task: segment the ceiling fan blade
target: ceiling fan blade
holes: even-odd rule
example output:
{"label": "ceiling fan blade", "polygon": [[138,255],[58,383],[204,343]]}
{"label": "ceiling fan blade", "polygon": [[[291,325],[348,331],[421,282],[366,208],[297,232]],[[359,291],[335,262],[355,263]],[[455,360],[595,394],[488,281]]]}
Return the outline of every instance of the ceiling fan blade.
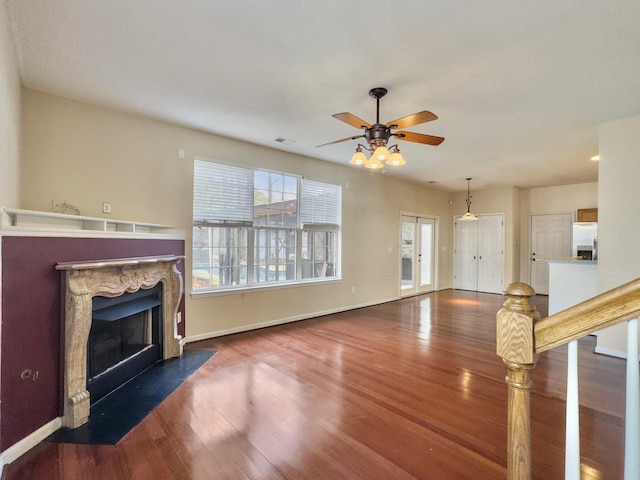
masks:
{"label": "ceiling fan blade", "polygon": [[446,138],[435,136],[429,135],[410,132],[396,132],[392,135],[399,139],[412,142],[419,143],[436,146],[441,144]]}
{"label": "ceiling fan blade", "polygon": [[435,120],[438,118],[436,115],[428,111],[423,111],[392,121],[387,123],[386,126],[393,129],[401,129]]}
{"label": "ceiling fan blade", "polygon": [[352,114],[348,112],[344,112],[342,113],[338,113],[331,116],[346,123],[358,129],[363,128],[371,128],[371,125],[367,122]]}
{"label": "ceiling fan blade", "polygon": [[346,141],[353,140],[358,138],[362,138],[365,136],[363,135],[357,135],[359,136],[354,136],[345,138],[331,142],[330,142],[316,146],[316,148],[328,145],[339,143]]}

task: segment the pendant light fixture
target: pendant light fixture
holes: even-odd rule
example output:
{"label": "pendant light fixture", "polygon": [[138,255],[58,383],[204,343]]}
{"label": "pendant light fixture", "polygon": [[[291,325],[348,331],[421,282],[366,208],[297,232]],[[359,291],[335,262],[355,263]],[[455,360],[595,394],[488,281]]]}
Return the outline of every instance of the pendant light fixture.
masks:
{"label": "pendant light fixture", "polygon": [[466,201],[467,205],[467,212],[463,215],[460,218],[461,221],[477,221],[478,217],[472,213],[470,212],[471,198],[472,198],[470,194],[470,180],[473,178],[466,178],[466,179],[468,183],[468,188]]}

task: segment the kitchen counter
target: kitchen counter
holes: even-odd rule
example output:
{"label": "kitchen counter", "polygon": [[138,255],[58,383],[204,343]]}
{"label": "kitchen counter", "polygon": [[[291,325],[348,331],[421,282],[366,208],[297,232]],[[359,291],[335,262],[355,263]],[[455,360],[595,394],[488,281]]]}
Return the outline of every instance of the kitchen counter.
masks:
{"label": "kitchen counter", "polygon": [[590,264],[597,264],[598,260],[586,260],[579,258],[567,258],[569,259],[555,260],[549,260],[549,264],[556,263],[573,264],[577,263]]}
{"label": "kitchen counter", "polygon": [[568,260],[559,260],[549,261],[549,301],[548,305],[549,315],[552,315],[588,299],[598,294],[597,267],[597,260],[566,259]]}

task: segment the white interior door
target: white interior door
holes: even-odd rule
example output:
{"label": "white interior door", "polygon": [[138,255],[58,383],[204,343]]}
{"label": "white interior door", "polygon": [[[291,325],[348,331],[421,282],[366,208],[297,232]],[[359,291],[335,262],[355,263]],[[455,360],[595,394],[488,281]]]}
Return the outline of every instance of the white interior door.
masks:
{"label": "white interior door", "polygon": [[478,227],[478,283],[477,290],[482,292],[495,293],[503,293],[504,289],[504,228],[503,215],[484,215],[479,216]]}
{"label": "white interior door", "polygon": [[436,222],[433,218],[414,216],[402,216],[401,223],[401,295],[403,296],[429,292],[434,290],[435,264],[435,238]]}
{"label": "white interior door", "polygon": [[478,215],[478,221],[459,221],[460,217],[454,218],[454,288],[460,289],[493,293],[502,293],[504,288],[504,215],[499,213],[494,215]]}
{"label": "white interior door", "polygon": [[571,256],[571,237],[572,223],[571,214],[531,215],[531,242],[530,283],[535,292],[541,294],[549,294],[549,261],[566,259]]}
{"label": "white interior door", "polygon": [[460,221],[458,216],[454,221],[454,288],[459,289],[476,291],[478,286],[478,267],[477,254],[478,232],[478,221]]}

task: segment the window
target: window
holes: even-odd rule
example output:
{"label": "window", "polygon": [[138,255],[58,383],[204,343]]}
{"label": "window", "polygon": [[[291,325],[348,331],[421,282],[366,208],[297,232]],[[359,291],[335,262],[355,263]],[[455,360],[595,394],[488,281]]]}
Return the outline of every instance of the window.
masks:
{"label": "window", "polygon": [[334,276],[335,263],[335,248],[336,240],[334,231],[302,231],[302,278],[309,278],[330,277]]}
{"label": "window", "polygon": [[326,278],[338,277],[338,267],[341,218],[341,187],[284,173],[228,166],[196,159],[194,167],[194,180],[192,288],[196,291],[252,287],[267,284],[306,282]]}

